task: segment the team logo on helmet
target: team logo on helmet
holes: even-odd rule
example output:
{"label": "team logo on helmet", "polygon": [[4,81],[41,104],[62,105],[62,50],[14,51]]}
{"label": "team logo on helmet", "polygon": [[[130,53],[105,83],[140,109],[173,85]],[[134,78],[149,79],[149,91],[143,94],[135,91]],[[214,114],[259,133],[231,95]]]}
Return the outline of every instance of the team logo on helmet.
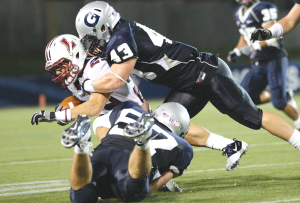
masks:
{"label": "team logo on helmet", "polygon": [[84,23],[89,27],[95,27],[97,24],[100,18],[100,16],[94,13],[91,12],[87,14],[84,19]]}
{"label": "team logo on helmet", "polygon": [[[63,44],[64,44],[68,51],[69,53],[71,51],[70,47],[70,43],[64,38],[63,38],[59,41]],[[72,51],[75,47],[77,45],[73,42],[75,41],[71,41]]]}

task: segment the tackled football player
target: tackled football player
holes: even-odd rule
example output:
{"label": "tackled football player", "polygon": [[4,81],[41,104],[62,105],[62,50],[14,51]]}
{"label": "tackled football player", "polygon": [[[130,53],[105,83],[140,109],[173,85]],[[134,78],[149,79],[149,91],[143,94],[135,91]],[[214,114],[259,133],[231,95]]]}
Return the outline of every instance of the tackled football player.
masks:
{"label": "tackled football player", "polygon": [[[255,106],[247,92],[240,85],[236,83],[227,64],[216,55],[203,52],[198,52],[196,48],[190,46],[179,42],[170,40],[151,29],[139,23],[123,19],[112,7],[105,2],[97,1],[85,5],[79,12],[76,18],[75,24],[80,37],[93,36],[106,41],[107,43],[106,49],[107,61],[111,67],[111,72],[96,80],[85,80],[82,84],[85,91],[104,93],[112,92],[124,85],[131,72],[153,83],[164,85],[172,89],[165,102],[171,101],[180,103],[186,107],[191,117],[192,117],[202,110],[209,101],[222,113],[226,114],[241,124],[252,129],[257,129],[264,128],[272,134],[290,143],[300,151],[300,133],[289,124],[281,117],[276,114],[265,111]],[[218,136],[214,137],[202,128],[195,125],[191,125],[190,130],[185,137],[187,141],[190,137],[197,136],[203,141],[196,144],[209,145],[211,142],[217,145],[221,142]]]}
{"label": "tackled football player", "polygon": [[[187,110],[180,104],[171,102],[163,104],[156,109],[153,117],[134,102],[128,101],[120,104],[107,114],[97,118],[101,129],[101,144],[94,149],[92,156],[88,156],[91,136],[90,125],[90,119],[86,116],[79,116],[73,124],[63,132],[61,141],[63,146],[67,147],[71,147],[75,146],[70,176],[71,189],[70,190],[70,198],[72,202],[86,202],[90,203],[97,202],[99,196],[103,199],[116,198],[126,202],[132,202],[141,201],[167,183],[171,179],[182,175],[186,170],[190,164],[193,156],[193,151],[191,146],[187,142],[177,135],[183,135],[188,131],[190,119]],[[179,125],[173,125],[167,115],[175,115],[172,117]]]}
{"label": "tackled football player", "polygon": [[234,50],[229,52],[228,57],[228,61],[235,62],[238,57],[242,54],[250,57],[251,61],[251,68],[242,81],[241,85],[247,92],[256,105],[263,103],[265,103],[264,99],[269,99],[262,91],[269,85],[271,92],[271,100],[274,107],[279,110],[283,111],[286,115],[292,119],[297,129],[300,129],[300,117],[297,109],[297,105],[293,98],[293,94],[292,90],[286,91],[286,75],[288,64],[287,54],[283,47],[283,39],[278,39],[274,38],[266,41],[252,43],[250,39],[251,35],[256,28],[264,28],[266,29],[272,26],[277,20],[277,7],[273,4],[269,2],[261,2],[258,0],[237,0],[241,5],[235,11],[234,17],[241,35],[238,43]]}

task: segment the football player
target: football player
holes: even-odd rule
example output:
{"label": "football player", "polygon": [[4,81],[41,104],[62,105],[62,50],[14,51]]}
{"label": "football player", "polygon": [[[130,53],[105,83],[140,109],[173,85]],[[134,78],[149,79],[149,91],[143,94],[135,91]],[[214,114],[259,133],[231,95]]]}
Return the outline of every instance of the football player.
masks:
{"label": "football player", "polygon": [[[134,102],[124,102],[115,107],[111,112],[96,119],[101,125],[101,142],[94,150],[91,157],[88,155],[89,151],[91,132],[89,127],[90,121],[87,116],[79,116],[73,124],[63,132],[62,141],[63,146],[68,147],[75,146],[70,176],[71,189],[70,190],[70,198],[72,202],[86,202],[90,203],[97,202],[99,197],[102,199],[117,198],[125,202],[132,202],[141,201],[151,195],[171,179],[182,175],[190,165],[193,155],[192,147],[187,142],[177,135],[185,134],[188,131],[190,118],[187,111],[183,106],[177,103],[167,103],[163,104],[156,109],[154,113],[154,118]],[[175,135],[169,131],[178,133]],[[171,115],[173,120],[169,120]],[[176,121],[177,125],[173,125]]]}
{"label": "football player", "polygon": [[[75,23],[80,38],[84,38],[87,36],[93,36],[106,41],[107,43],[106,49],[107,61],[111,67],[111,72],[96,80],[86,80],[82,84],[85,91],[93,92],[106,93],[114,91],[124,85],[131,72],[153,83],[165,85],[172,89],[165,102],[171,101],[180,103],[186,107],[191,117],[192,117],[202,110],[209,101],[222,113],[226,114],[238,122],[252,129],[259,129],[262,127],[274,135],[287,141],[300,151],[300,133],[289,124],[281,117],[276,114],[264,111],[256,107],[247,93],[234,79],[228,65],[216,55],[203,52],[198,52],[196,48],[176,41],[171,40],[151,29],[139,23],[123,19],[107,2],[97,1],[86,5],[78,12]],[[191,125],[188,133],[185,137],[187,141],[189,137],[198,136],[204,147],[208,143],[213,143],[218,147],[220,142],[217,137],[211,137],[211,134],[196,125]],[[226,153],[239,151],[234,148],[238,145],[239,149],[243,149],[242,143],[238,144],[235,143]]]}
{"label": "football player", "polygon": [[271,38],[278,38],[290,32],[291,31],[299,24],[300,20],[300,0],[293,0],[295,4],[288,14],[283,18],[273,25],[273,26],[266,30],[262,29],[259,29],[255,30],[251,36],[251,40],[254,42],[256,40],[267,40]]}
{"label": "football player", "polygon": [[[293,94],[292,90],[286,92],[286,74],[288,66],[288,61],[286,52],[283,48],[283,44],[282,39],[277,39],[275,38],[264,41],[252,43],[250,39],[251,35],[256,28],[263,28],[267,29],[276,23],[277,17],[277,7],[273,4],[269,2],[261,2],[258,0],[236,0],[241,4],[235,12],[234,16],[241,35],[238,43],[233,51],[229,52],[228,61],[234,62],[241,54],[250,56],[251,62],[251,70],[247,73],[242,82],[241,85],[248,93],[253,101],[255,105],[265,103],[265,93],[261,94],[268,84],[271,92],[271,100],[273,105],[276,109],[281,110],[289,117],[293,120],[297,129],[300,129],[300,118],[297,110],[297,106],[295,102],[292,98]],[[287,101],[291,99],[291,103]]]}
{"label": "football player", "polygon": [[[101,113],[104,114],[112,109],[122,101],[133,101],[140,105],[143,109],[148,110],[148,106],[138,89],[130,78],[127,79],[126,84],[113,92],[110,98],[108,94],[100,94],[95,92],[90,94],[82,90],[79,84],[80,79],[82,81],[89,79],[94,80],[105,74],[110,73],[110,68],[105,58],[101,57],[95,56],[86,60],[84,48],[77,37],[69,34],[64,34],[57,37],[50,41],[46,47],[45,55],[46,57],[46,70],[53,74],[52,81],[55,83],[67,88],[79,99],[86,102],[70,109],[65,109],[61,111],[62,106],[58,107],[56,112],[41,111],[34,114],[31,119],[31,124],[38,124],[38,122],[47,122],[56,120],[61,125],[65,125],[79,115],[97,116]],[[244,142],[236,140],[232,141],[232,140],[210,132],[199,126],[196,132],[194,128],[190,129],[189,136],[185,139],[191,144],[197,146],[206,146],[213,149],[223,150],[228,159],[226,165],[226,170],[232,170],[236,168],[242,155],[247,151],[248,144]],[[209,139],[203,145],[198,137],[199,136],[203,136],[204,133],[209,134]],[[101,123],[94,121],[93,125],[96,135],[98,138],[101,131],[96,130]],[[101,111],[103,107],[101,101],[107,101],[102,112]],[[237,146],[237,151],[231,150]],[[218,142],[215,141],[217,138]]]}

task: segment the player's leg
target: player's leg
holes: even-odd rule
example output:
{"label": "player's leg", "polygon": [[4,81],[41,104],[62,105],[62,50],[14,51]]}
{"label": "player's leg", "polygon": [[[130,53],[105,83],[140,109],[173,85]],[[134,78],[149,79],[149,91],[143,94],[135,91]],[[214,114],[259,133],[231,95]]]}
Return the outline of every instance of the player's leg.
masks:
{"label": "player's leg", "polygon": [[72,202],[83,202],[81,201],[90,202],[97,202],[98,198],[95,186],[91,183],[93,170],[90,160],[89,151],[91,134],[90,125],[90,119],[86,116],[81,117],[80,114],[73,124],[63,132],[61,141],[62,145],[68,148],[75,146],[74,151],[73,159],[70,174],[70,182],[71,186],[70,193],[70,198]]}
{"label": "player's leg", "polygon": [[[212,148],[210,149],[222,150],[226,152],[227,157],[226,170],[234,170],[237,166],[241,157],[247,150],[248,144],[244,142],[236,140],[232,140],[208,131],[208,130],[200,126],[194,124],[190,124],[190,127],[188,132],[184,138],[188,143],[194,146]],[[200,99],[193,96],[191,94],[178,92],[172,90],[167,97],[164,102],[177,102],[181,104],[186,107],[189,113],[193,116],[200,112],[204,108],[208,101],[206,96]],[[237,151],[234,151],[236,144],[238,149]]]}
{"label": "player's leg", "polygon": [[256,105],[265,103],[270,101],[271,97],[271,94],[266,91],[262,91],[266,88],[267,84],[267,73],[266,69],[258,65],[254,64],[252,64],[251,69],[244,77],[242,83],[241,81],[241,86],[245,89],[251,98],[254,103]]}
{"label": "player's leg", "polygon": [[228,115],[235,120],[240,123],[250,128],[255,129],[259,129],[262,127],[267,130],[274,135],[285,140],[290,142],[296,148],[300,149],[300,134],[298,130],[296,130],[290,125],[281,117],[275,114],[263,111],[254,105],[250,97],[244,89],[239,85],[235,81],[231,73],[229,68],[226,63],[219,59],[219,67],[214,78],[205,87],[210,93],[209,97],[211,102],[219,111]]}
{"label": "player's leg", "polygon": [[272,97],[272,102],[275,108],[281,110],[294,121],[295,125],[298,130],[300,127],[300,120],[299,115],[297,109],[292,106],[288,101],[286,89],[286,74],[288,63],[288,61],[286,57],[280,57],[282,58],[277,58],[272,60],[268,62],[267,66],[268,72],[268,80],[271,91]]}
{"label": "player's leg", "polygon": [[137,121],[128,125],[124,129],[124,134],[127,138],[132,139],[136,142],[136,144],[130,156],[128,163],[128,170],[131,177],[136,179],[148,176],[151,170],[152,165],[149,140],[154,134],[152,131],[152,127],[154,123],[154,118],[149,115],[143,113],[138,119]]}

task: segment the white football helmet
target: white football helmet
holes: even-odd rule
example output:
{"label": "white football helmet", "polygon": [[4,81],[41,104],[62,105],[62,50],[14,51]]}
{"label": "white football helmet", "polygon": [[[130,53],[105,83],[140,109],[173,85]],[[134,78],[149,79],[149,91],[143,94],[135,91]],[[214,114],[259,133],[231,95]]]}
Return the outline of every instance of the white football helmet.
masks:
{"label": "white football helmet", "polygon": [[110,29],[113,30],[113,29],[120,19],[120,14],[115,11],[113,7],[111,7],[108,3],[101,1],[95,1],[88,4],[81,8],[77,15],[75,22],[75,25],[80,38],[80,39],[84,39],[90,37],[88,36],[93,36],[100,40],[100,39],[104,40],[108,43],[110,36]]}
{"label": "white football helmet", "polygon": [[[63,87],[65,87],[76,81],[76,79],[79,73],[83,68],[84,62],[86,55],[84,48],[79,38],[73,35],[67,34],[63,34],[65,35],[60,35],[51,40],[46,47],[45,52],[46,63],[45,68],[48,71],[53,75],[52,81]],[[56,70],[60,68],[64,68],[61,74],[57,75]]]}
{"label": "white football helmet", "polygon": [[168,102],[162,104],[155,110],[153,115],[159,122],[167,127],[172,133],[181,137],[185,136],[189,129],[190,121],[190,117],[188,112],[184,106],[178,103],[172,102]]}

